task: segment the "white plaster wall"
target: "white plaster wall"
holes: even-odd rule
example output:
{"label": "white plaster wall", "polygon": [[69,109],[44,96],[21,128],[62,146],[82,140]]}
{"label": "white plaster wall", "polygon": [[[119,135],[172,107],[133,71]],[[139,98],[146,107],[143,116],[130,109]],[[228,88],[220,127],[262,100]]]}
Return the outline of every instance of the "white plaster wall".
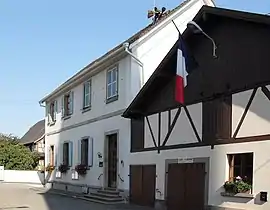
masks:
{"label": "white plaster wall", "polygon": [[[270,111],[269,113],[270,102],[267,98],[263,93],[259,87],[247,114],[239,131],[237,137],[253,136],[270,134]],[[234,94],[232,98],[232,133],[234,133],[243,113],[251,95],[253,90],[243,92],[236,94]],[[267,88],[270,89],[270,84]]]}
{"label": "white plaster wall", "polygon": [[[194,143],[198,141],[186,113],[183,107],[179,116],[177,120],[174,128],[172,132],[166,145],[185,144],[190,143]],[[201,139],[202,139],[202,104],[198,103],[187,107],[191,116],[192,120]],[[161,115],[161,144],[162,144],[168,132],[168,124],[169,116],[168,112],[163,112]],[[158,141],[158,114],[154,114],[148,117],[151,128],[156,142]],[[146,119],[145,120],[145,133],[144,131],[145,139],[145,146],[146,148],[150,147],[154,147],[153,139]],[[171,123],[172,123],[178,109],[173,109],[171,112]]]}
{"label": "white plaster wall", "polygon": [[[144,83],[146,82],[175,43],[178,38],[178,32],[171,20],[173,19],[179,29],[181,33],[185,30],[188,22],[193,19],[202,6],[206,4],[203,0],[193,0],[183,7],[180,10],[165,21],[159,25],[153,30],[151,32],[151,38],[149,38],[148,34],[144,36],[132,45],[132,51],[139,59],[143,64],[143,77],[139,74],[142,72],[142,68],[132,59],[131,65],[132,73],[132,78],[144,78]],[[139,85],[138,80],[132,80],[130,100],[134,98],[140,89]],[[212,2],[208,2],[209,6],[213,6]]]}
{"label": "white plaster wall", "polygon": [[15,183],[28,183],[41,184],[41,182],[40,178],[38,174],[38,171],[30,171],[12,170],[4,170],[4,182]]}
{"label": "white plaster wall", "polygon": [[[72,174],[70,169],[68,173],[65,173],[61,179],[55,178],[55,172],[49,180],[54,180],[72,183],[76,184],[87,184],[93,186],[100,186],[101,183],[98,178],[102,172],[104,175],[104,168],[98,166],[99,161],[97,155],[98,151],[102,153],[104,158],[104,147],[105,133],[107,132],[119,130],[118,137],[119,141],[118,145],[120,153],[119,152],[118,167],[119,173],[124,182],[122,182],[118,177],[118,187],[121,189],[128,189],[129,185],[128,184],[129,163],[128,156],[129,151],[130,125],[129,120],[125,119],[120,116],[116,116],[114,117],[99,121],[55,134],[46,137],[46,145],[52,144],[56,145],[56,150],[59,154],[58,148],[59,143],[64,141],[69,140],[73,141],[73,163],[72,170],[78,162],[78,140],[85,136],[89,136],[93,138],[93,165],[87,173],[86,177],[80,177],[79,180],[72,180],[71,174]],[[61,161],[58,154],[58,165],[63,162]],[[120,163],[122,159],[124,162],[124,168]]]}
{"label": "white plaster wall", "polygon": [[91,110],[82,114],[83,102],[83,84],[80,85],[71,90],[75,91],[74,92],[74,107],[72,117],[66,120],[61,120],[61,97],[56,98],[58,105],[58,112],[55,125],[51,126],[47,126],[47,117],[46,120],[46,132],[47,134],[51,132],[56,131],[67,126],[73,125],[91,119],[117,111],[125,109],[127,107],[128,103],[126,99],[127,97],[128,84],[126,79],[128,74],[128,70],[130,69],[130,57],[126,57],[118,62],[119,85],[118,89],[119,91],[119,95],[118,100],[111,103],[106,104],[106,73],[109,68],[97,74],[92,77],[92,87]]}
{"label": "white plaster wall", "polygon": [[[165,187],[165,159],[190,158],[197,158],[210,157],[209,191],[208,196],[208,204],[211,205],[248,209],[262,209],[266,210],[270,209],[270,202],[263,204],[258,199],[258,194],[261,191],[265,191],[270,192],[270,182],[267,180],[270,175],[270,157],[269,153],[270,145],[270,141],[262,141],[260,142],[244,143],[216,146],[212,151],[210,147],[203,147],[179,149],[163,151],[159,154],[155,151],[136,153],[131,154],[130,164],[134,165],[141,164],[156,164],[157,175],[156,184],[156,188],[160,190],[162,194],[161,197],[157,192],[156,197],[158,199],[164,199]],[[248,152],[254,152],[254,162],[253,169],[254,173],[253,182],[253,193],[257,198],[249,200],[238,198],[229,198],[221,196],[219,193],[223,191],[222,187],[225,181],[227,181],[229,173],[229,169],[227,159],[227,154],[238,153],[245,153]]]}

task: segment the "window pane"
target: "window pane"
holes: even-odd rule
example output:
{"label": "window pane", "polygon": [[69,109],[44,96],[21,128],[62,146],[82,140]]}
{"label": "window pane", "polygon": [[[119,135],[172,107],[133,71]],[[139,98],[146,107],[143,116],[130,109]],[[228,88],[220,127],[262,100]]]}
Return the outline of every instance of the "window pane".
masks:
{"label": "window pane", "polygon": [[85,95],[89,94],[90,87],[90,83],[88,82],[84,84],[84,93]]}
{"label": "window pane", "polygon": [[115,82],[113,83],[112,84],[112,89],[111,87],[112,91],[112,94],[113,96],[117,94],[117,83]]}
{"label": "window pane", "polygon": [[107,87],[107,96],[109,99],[112,95],[112,86],[110,83]]}
{"label": "window pane", "polygon": [[238,165],[237,166],[241,165],[241,156],[243,155],[240,154],[236,154],[238,155],[235,155],[234,161],[234,165]]}
{"label": "window pane", "polygon": [[107,84],[110,84],[112,81],[112,71],[108,71],[107,74]]}
{"label": "window pane", "polygon": [[84,102],[84,107],[86,107],[90,106],[90,99],[89,101],[90,96],[89,95],[85,95]]}
{"label": "window pane", "polygon": [[114,68],[113,73],[112,77],[113,75],[112,79],[112,82],[117,81],[117,69],[115,69]]}

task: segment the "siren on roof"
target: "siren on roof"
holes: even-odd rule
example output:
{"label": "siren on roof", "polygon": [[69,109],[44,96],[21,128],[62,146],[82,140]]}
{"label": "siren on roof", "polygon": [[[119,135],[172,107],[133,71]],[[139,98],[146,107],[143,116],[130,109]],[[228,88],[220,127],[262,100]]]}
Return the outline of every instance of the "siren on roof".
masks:
{"label": "siren on roof", "polygon": [[147,19],[152,18],[153,22],[154,23],[161,19],[164,15],[165,15],[170,11],[166,11],[166,8],[164,7],[163,6],[161,10],[160,10],[156,7],[155,6],[153,10],[148,10],[147,17],[149,18]]}

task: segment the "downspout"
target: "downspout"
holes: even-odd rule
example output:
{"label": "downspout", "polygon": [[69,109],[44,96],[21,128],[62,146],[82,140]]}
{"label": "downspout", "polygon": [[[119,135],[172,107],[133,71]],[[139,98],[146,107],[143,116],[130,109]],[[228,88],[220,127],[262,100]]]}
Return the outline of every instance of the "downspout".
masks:
{"label": "downspout", "polygon": [[[42,179],[43,183],[42,184],[45,189],[46,186],[46,178],[45,173],[46,169],[45,160],[46,160],[45,155],[44,156],[44,163],[43,168],[44,166],[43,180]],[[46,136],[44,131],[44,144],[45,142],[44,148],[45,146],[44,150],[44,154],[45,154],[46,150],[46,145],[45,138],[46,140],[45,136]],[[46,108],[46,106],[42,104],[41,100],[39,103],[40,107],[42,107]]]}
{"label": "downspout", "polygon": [[141,84],[143,87],[144,81],[144,67],[142,62],[131,52],[129,48],[130,44],[127,42],[126,41],[123,45],[125,49],[125,53],[126,52],[140,65],[142,69],[141,74],[142,74],[142,78],[141,78],[142,80]]}

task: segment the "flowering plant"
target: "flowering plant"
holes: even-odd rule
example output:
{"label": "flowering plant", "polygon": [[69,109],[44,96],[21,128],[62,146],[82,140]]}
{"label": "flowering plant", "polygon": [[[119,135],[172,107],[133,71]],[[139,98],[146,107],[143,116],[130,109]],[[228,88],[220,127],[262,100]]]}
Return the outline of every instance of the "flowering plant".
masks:
{"label": "flowering plant", "polygon": [[58,170],[62,173],[66,173],[69,168],[68,165],[62,164],[58,167]]}
{"label": "flowering plant", "polygon": [[48,164],[46,168],[46,171],[51,172],[55,169],[55,166],[54,166],[50,164]]}
{"label": "flowering plant", "polygon": [[83,164],[79,164],[75,166],[75,170],[78,174],[83,175],[85,175],[87,172],[87,166]]}
{"label": "flowering plant", "polygon": [[247,181],[247,177],[244,177],[244,179],[239,176],[237,177],[235,177],[233,181],[226,181],[223,186],[226,192],[231,193],[237,194],[238,193],[246,193],[250,191],[252,187]]}

